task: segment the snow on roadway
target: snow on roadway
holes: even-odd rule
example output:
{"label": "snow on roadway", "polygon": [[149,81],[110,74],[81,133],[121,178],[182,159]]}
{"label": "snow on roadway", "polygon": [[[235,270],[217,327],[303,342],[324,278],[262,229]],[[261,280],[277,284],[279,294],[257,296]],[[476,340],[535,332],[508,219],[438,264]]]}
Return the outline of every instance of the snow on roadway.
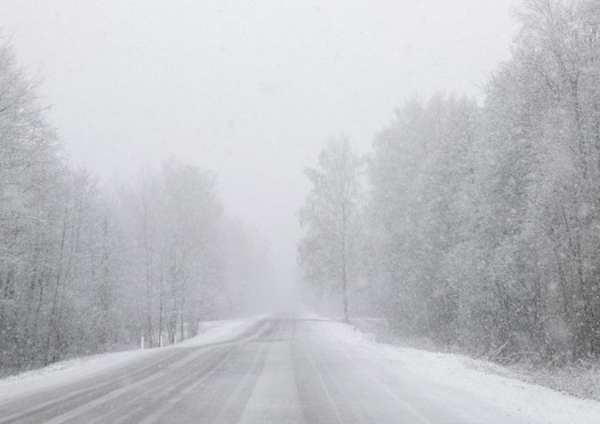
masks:
{"label": "snow on roadway", "polygon": [[200,334],[175,345],[159,348],[140,350],[142,349],[92,355],[58,362],[49,366],[0,379],[0,402],[7,401],[16,397],[25,395],[38,390],[43,390],[75,382],[131,363],[167,349],[182,347],[200,346],[215,343],[223,342],[236,337],[266,317],[262,315],[248,318],[233,320],[207,321],[200,323]]}
{"label": "snow on roadway", "polygon": [[467,393],[497,407],[517,422],[523,421],[534,424],[593,424],[600,423],[600,402],[592,400],[577,398],[548,388],[498,374],[510,375],[510,372],[495,364],[470,358],[462,355],[430,352],[416,349],[399,347],[374,342],[372,337],[359,331],[348,325],[338,322],[330,321],[321,323],[321,329],[327,337],[358,352],[372,363],[378,364],[397,373],[404,378],[409,374],[417,380],[431,382],[432,387],[439,386],[447,387],[462,393]]}
{"label": "snow on roadway", "polygon": [[[365,359],[364,363],[378,367],[381,372],[390,373],[407,382],[420,382],[409,387],[430,387],[431,394],[454,392],[454,399],[445,399],[449,405],[463,394],[468,398],[481,400],[480,405],[462,405],[464,414],[482,416],[481,405],[493,405],[515,421],[536,424],[591,424],[600,423],[600,402],[578,398],[510,377],[510,372],[492,363],[472,359],[462,355],[437,353],[376,343],[369,336],[343,323],[318,319],[317,334],[336,345],[343,351],[352,351],[354,359]],[[0,380],[0,402],[39,390],[48,389],[89,377],[132,362],[172,347],[166,348],[129,351],[96,355],[62,362],[37,370]],[[176,346],[197,346],[225,341],[238,336],[265,317],[264,316],[240,320],[207,322],[202,325],[200,334]],[[262,391],[271,393],[267,387]],[[435,390],[441,387],[448,390]]]}

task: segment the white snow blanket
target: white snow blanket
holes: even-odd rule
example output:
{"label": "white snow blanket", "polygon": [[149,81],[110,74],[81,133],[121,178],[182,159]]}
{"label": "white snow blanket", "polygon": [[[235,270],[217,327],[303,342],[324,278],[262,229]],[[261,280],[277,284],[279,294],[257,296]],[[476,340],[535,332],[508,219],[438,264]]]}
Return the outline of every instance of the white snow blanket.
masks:
{"label": "white snow blanket", "polygon": [[[514,422],[526,421],[535,424],[600,424],[600,402],[578,398],[541,386],[524,382],[510,376],[511,372],[495,364],[456,354],[437,353],[376,343],[371,336],[360,332],[349,325],[333,321],[321,323],[321,331],[327,332],[329,338],[337,341],[340,345],[347,346],[367,361],[385,368],[385,372],[393,371],[406,381],[413,380],[421,384],[429,381],[433,396],[437,388],[449,388],[457,395],[448,400],[448,405],[455,405],[461,408],[460,414],[464,416],[477,416],[484,417],[485,413],[473,407],[473,411],[469,411],[469,405],[464,405],[460,400],[461,394],[467,394],[471,397],[475,397],[502,410],[506,417],[514,418]],[[445,395],[450,391],[444,390]]]}

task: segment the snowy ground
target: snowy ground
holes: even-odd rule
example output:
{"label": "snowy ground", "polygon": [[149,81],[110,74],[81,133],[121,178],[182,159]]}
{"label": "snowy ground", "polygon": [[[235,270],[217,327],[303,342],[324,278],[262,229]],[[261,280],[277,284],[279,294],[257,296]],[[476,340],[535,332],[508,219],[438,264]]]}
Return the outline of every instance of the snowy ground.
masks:
{"label": "snowy ground", "polygon": [[600,402],[578,398],[544,387],[509,377],[510,371],[490,362],[476,360],[462,355],[431,352],[376,343],[371,336],[361,332],[348,325],[336,322],[328,322],[323,329],[331,339],[341,344],[352,347],[355,353],[372,363],[378,363],[383,367],[393,370],[405,379],[413,379],[421,382],[430,381],[433,388],[443,386],[451,389],[458,393],[465,393],[492,404],[503,411],[506,415],[522,422],[545,424],[585,424],[600,423]]}
{"label": "snowy ground", "polygon": [[[41,422],[59,424],[74,422],[158,423],[163,422],[191,423],[204,422],[255,424],[269,423],[328,424],[396,423],[428,424],[600,424],[600,402],[580,399],[503,375],[499,366],[458,355],[440,354],[376,343],[373,338],[343,323],[305,314],[298,318],[279,316],[207,323],[201,336],[174,347],[103,355],[61,363],[49,368],[0,381],[0,423]],[[235,343],[220,343],[234,338]]]}
{"label": "snowy ground", "polygon": [[257,316],[249,318],[234,320],[206,321],[199,324],[199,334],[176,345],[142,350],[134,350],[94,355],[63,361],[41,368],[5,378],[0,380],[0,401],[4,401],[14,397],[23,396],[34,390],[45,390],[57,386],[68,384],[116,369],[137,361],[141,361],[158,353],[176,347],[190,347],[225,342],[240,335],[263,320],[265,316]]}
{"label": "snowy ground", "polygon": [[[565,365],[552,367],[536,365],[525,361],[503,366],[496,363],[484,360],[476,360],[463,356],[462,360],[465,365],[503,376],[546,387],[581,398],[600,401],[600,363],[595,360],[582,361]],[[436,351],[436,345],[426,338],[406,340],[390,335],[394,333],[384,318],[355,318],[350,323],[365,333],[374,334],[377,340],[384,343],[432,352]]]}

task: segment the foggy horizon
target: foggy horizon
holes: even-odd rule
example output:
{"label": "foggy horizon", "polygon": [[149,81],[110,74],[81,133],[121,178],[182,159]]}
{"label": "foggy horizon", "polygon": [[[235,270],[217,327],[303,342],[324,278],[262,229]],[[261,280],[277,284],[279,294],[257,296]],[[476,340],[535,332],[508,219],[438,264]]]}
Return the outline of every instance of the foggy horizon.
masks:
{"label": "foggy horizon", "polygon": [[106,182],[123,181],[135,177],[143,167],[155,168],[170,157],[214,171],[228,214],[240,216],[269,239],[273,262],[282,285],[296,278],[296,244],[300,234],[296,216],[308,189],[302,169],[316,160],[320,149],[330,138],[346,135],[359,153],[368,151],[375,136],[393,117],[396,109],[412,98],[425,99],[437,91],[483,99],[483,88],[500,62],[508,58],[516,26],[512,13],[515,0],[490,1],[468,0],[450,3],[440,0],[416,2],[372,2],[364,0],[321,2],[315,0],[291,4],[272,0],[255,2],[133,1],[84,2],[61,0],[43,3],[32,0],[4,0],[0,6],[3,34],[13,43],[26,73],[42,80],[38,92],[50,109],[48,116],[73,163],[88,169]]}

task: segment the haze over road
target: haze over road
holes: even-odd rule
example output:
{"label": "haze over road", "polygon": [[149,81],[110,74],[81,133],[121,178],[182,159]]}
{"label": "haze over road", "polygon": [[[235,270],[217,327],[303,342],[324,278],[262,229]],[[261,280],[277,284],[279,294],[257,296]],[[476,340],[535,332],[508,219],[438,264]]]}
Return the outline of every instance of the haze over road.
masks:
{"label": "haze over road", "polygon": [[[203,346],[166,349],[95,377],[0,403],[0,423],[156,423],[402,423],[499,423],[506,424],[511,422],[492,406],[467,394],[417,379],[407,369],[399,373],[397,365],[377,361],[350,343],[344,344],[327,334],[328,321],[317,319],[272,318],[261,321],[241,336],[231,341]],[[471,414],[481,417],[475,420],[468,419]]]}

